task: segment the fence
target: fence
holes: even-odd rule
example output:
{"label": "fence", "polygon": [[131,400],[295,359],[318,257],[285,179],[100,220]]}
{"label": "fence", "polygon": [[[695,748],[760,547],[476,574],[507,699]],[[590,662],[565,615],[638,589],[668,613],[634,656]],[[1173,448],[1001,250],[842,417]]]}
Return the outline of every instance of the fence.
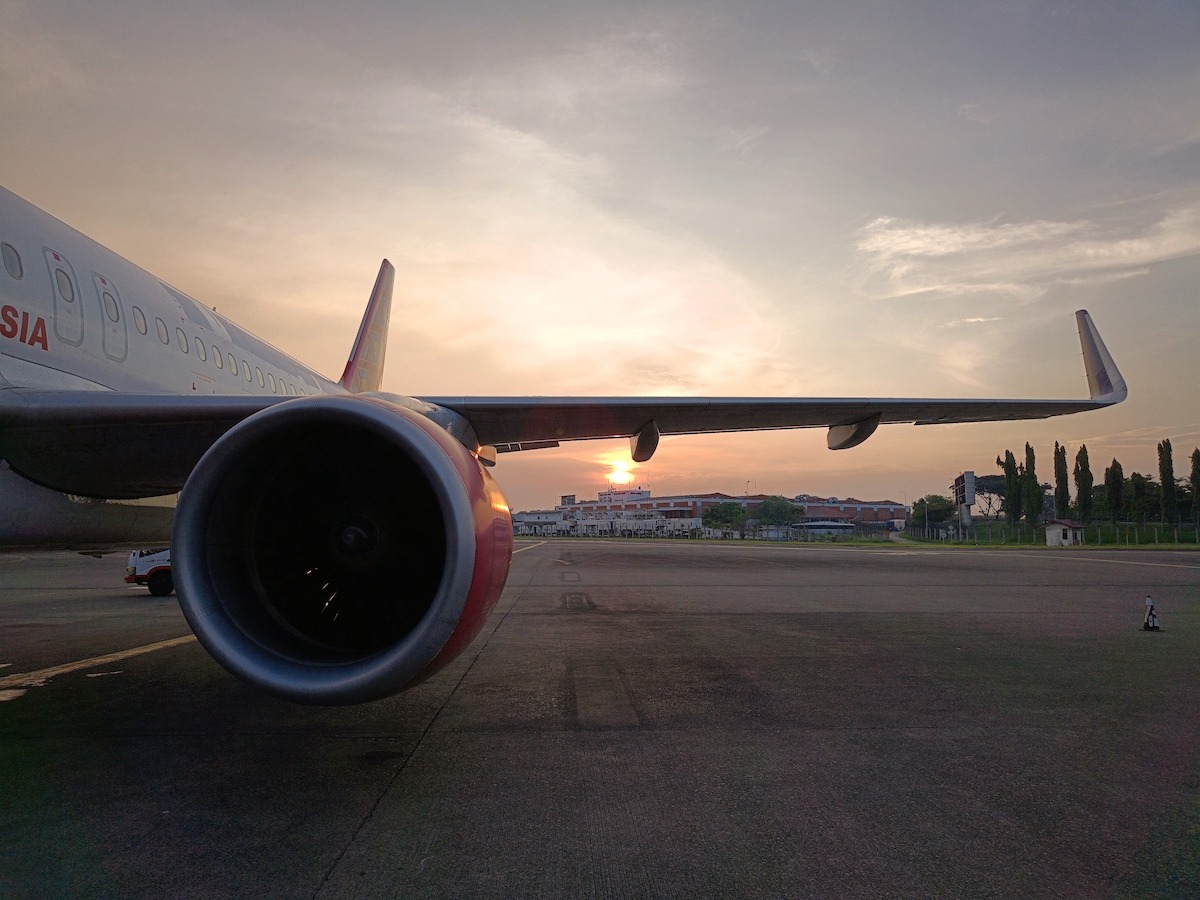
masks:
{"label": "fence", "polygon": [[[1134,546],[1193,545],[1200,543],[1200,534],[1194,523],[1176,525],[1159,523],[1143,524],[1129,523],[1093,522],[1084,526],[1084,545]],[[1000,522],[981,522],[968,526],[954,525],[930,527],[910,526],[906,535],[913,539],[987,545],[1017,544],[1046,545],[1045,528],[1021,523],[1013,526]]]}

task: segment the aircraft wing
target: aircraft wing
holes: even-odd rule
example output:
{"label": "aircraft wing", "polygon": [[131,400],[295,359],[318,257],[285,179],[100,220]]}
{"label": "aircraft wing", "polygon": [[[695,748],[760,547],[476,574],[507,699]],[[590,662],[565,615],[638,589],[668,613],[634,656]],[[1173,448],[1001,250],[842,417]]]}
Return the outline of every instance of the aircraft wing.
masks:
{"label": "aircraft wing", "polygon": [[421,399],[456,411],[471,422],[481,443],[514,450],[538,448],[552,442],[634,436],[651,422],[661,435],[711,433],[819,427],[845,428],[869,421],[876,425],[889,423],[940,424],[1045,418],[1104,407],[1110,402],[1083,400],[926,399],[819,398],[805,399],[771,398],[640,398],[618,397],[438,398]]}
{"label": "aircraft wing", "polygon": [[882,423],[940,424],[1045,418],[1105,407],[1123,401],[1127,395],[1126,384],[1085,309],[1076,315],[1091,397],[1077,400],[981,399],[759,398],[669,398],[588,397],[578,398],[530,397],[423,398],[426,402],[453,410],[470,421],[481,444],[494,446],[498,452],[543,448],[568,440],[631,437],[635,460],[648,459],[660,435],[829,427],[828,447],[841,450],[861,443]]}
{"label": "aircraft wing", "polygon": [[243,395],[184,396],[165,394],[135,394],[107,391],[0,389],[0,458],[32,482],[68,493],[92,497],[125,499],[163,495],[179,491],[197,462],[211,444],[240,421],[284,398]]}
{"label": "aircraft wing", "polygon": [[[645,461],[654,453],[660,435],[829,427],[828,447],[842,450],[864,442],[881,423],[941,424],[1043,418],[1095,409],[1121,402],[1127,395],[1126,385],[1085,310],[1077,314],[1091,398],[1074,400],[799,398],[710,398],[550,397],[408,398],[378,395],[441,422],[465,442],[473,430],[472,449],[491,462],[489,449],[506,452],[555,446],[561,441],[629,437],[634,461]],[[124,499],[168,494],[181,489],[198,460],[217,439],[240,421],[278,402],[304,402],[304,398],[252,396],[138,394],[104,391],[61,391],[0,387],[0,457],[27,479],[60,491],[87,496]],[[448,413],[471,426],[466,430],[445,421]]]}

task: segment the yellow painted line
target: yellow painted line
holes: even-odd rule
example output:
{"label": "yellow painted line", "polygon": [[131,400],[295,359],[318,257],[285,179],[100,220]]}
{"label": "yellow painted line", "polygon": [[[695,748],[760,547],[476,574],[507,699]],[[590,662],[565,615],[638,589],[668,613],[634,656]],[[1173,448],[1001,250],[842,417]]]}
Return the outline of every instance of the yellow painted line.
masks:
{"label": "yellow painted line", "polygon": [[158,642],[126,650],[69,663],[32,672],[15,674],[0,678],[0,689],[11,688],[25,688],[40,685],[51,678],[77,671],[118,662],[138,655],[182,645],[197,640],[193,634]]}
{"label": "yellow painted line", "polygon": [[[82,660],[27,673],[21,673],[0,677],[0,701],[15,698],[8,689],[38,686],[52,678],[77,671],[118,662],[139,655],[196,641],[195,635],[187,635],[182,637],[171,639],[126,650]],[[547,543],[543,541],[514,549],[513,554],[538,547]],[[1,668],[12,664],[0,664]]]}

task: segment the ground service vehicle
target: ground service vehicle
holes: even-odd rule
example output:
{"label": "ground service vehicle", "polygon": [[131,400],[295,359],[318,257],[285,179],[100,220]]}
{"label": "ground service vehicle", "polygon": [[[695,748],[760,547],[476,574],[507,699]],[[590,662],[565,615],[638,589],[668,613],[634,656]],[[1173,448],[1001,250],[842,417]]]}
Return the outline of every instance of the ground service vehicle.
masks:
{"label": "ground service vehicle", "polygon": [[174,591],[174,585],[171,567],[171,552],[169,548],[163,549],[155,549],[135,550],[130,554],[124,579],[127,584],[146,585],[153,596],[168,596]]}

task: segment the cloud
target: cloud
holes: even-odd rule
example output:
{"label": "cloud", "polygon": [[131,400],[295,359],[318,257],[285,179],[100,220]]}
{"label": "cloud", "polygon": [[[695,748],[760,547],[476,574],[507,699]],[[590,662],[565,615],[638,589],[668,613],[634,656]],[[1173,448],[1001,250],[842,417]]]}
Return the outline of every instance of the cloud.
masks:
{"label": "cloud", "polygon": [[471,108],[488,110],[490,115],[510,112],[527,120],[572,119],[601,107],[630,102],[643,102],[648,98],[671,94],[682,84],[682,74],[673,59],[674,48],[663,33],[654,30],[617,32],[574,45],[560,52],[520,58],[508,65],[460,80],[456,88],[459,102]]}
{"label": "cloud", "polygon": [[920,257],[940,257],[1026,247],[1077,233],[1085,227],[1084,223],[1041,221],[1016,224],[973,223],[962,225],[919,224],[888,217],[880,217],[863,228],[858,244],[859,249],[883,262]]}
{"label": "cloud", "polygon": [[980,104],[971,102],[961,104],[958,108],[957,114],[964,119],[981,124],[989,124],[995,119],[995,115],[984,113]]}
{"label": "cloud", "polygon": [[883,281],[877,290],[887,296],[939,295],[944,296],[1002,295],[1023,302],[1038,298],[1055,283],[1094,284],[1138,276],[1153,264],[1200,254],[1200,205],[1161,209],[1162,198],[1153,197],[1131,207],[1099,211],[1093,218],[1076,220],[1032,220],[1023,222],[925,223],[880,216],[858,231],[857,248],[872,273]]}
{"label": "cloud", "polygon": [[1003,321],[1003,317],[994,316],[990,317],[974,317],[959,319],[945,323],[943,327],[949,328]]}
{"label": "cloud", "polygon": [[724,130],[718,137],[717,146],[721,152],[731,154],[736,158],[743,161],[753,156],[762,140],[770,131],[770,127],[750,126],[744,128]]}

